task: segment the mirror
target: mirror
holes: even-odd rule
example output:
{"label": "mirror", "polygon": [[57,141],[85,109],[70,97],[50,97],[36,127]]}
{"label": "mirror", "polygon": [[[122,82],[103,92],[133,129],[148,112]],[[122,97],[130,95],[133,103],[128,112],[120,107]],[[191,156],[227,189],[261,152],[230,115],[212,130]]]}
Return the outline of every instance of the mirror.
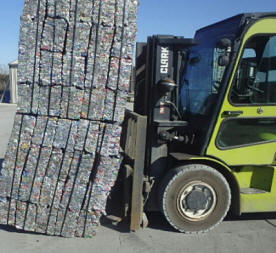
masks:
{"label": "mirror", "polygon": [[227,66],[229,64],[230,60],[230,54],[232,49],[231,46],[232,43],[230,39],[226,38],[221,38],[217,43],[217,48],[221,50],[224,55],[221,55],[218,59],[218,65],[221,66]]}
{"label": "mirror", "polygon": [[223,38],[219,40],[217,44],[217,47],[221,49],[227,49],[231,48],[232,43],[230,39],[227,38]]}
{"label": "mirror", "polygon": [[219,66],[227,66],[229,64],[230,60],[229,55],[222,55],[224,56],[220,56],[218,59],[218,62]]}

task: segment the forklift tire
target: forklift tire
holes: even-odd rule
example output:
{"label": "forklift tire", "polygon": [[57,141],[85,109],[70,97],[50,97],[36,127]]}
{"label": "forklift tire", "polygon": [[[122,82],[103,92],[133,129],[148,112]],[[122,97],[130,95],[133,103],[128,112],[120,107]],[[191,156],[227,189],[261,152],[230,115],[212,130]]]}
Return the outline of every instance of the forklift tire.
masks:
{"label": "forklift tire", "polygon": [[177,230],[184,233],[199,233],[209,231],[221,222],[224,218],[229,210],[231,199],[231,192],[227,182],[223,175],[213,168],[205,165],[197,164],[189,164],[170,170],[163,180],[160,186],[159,199],[161,209],[167,221]]}

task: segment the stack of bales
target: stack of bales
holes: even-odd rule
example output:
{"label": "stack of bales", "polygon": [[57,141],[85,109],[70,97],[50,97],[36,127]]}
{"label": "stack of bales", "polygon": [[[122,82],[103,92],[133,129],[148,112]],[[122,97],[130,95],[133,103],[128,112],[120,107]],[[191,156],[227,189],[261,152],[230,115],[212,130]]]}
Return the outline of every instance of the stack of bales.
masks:
{"label": "stack of bales", "polygon": [[132,62],[133,49],[136,33],[137,0],[26,0],[21,22],[21,29],[19,49],[18,89],[19,97],[18,108],[0,179],[0,223],[14,226],[21,229],[54,235],[88,237],[94,234],[100,217],[104,213],[107,197],[116,179],[120,163],[119,143],[121,132],[121,124],[123,120]]}

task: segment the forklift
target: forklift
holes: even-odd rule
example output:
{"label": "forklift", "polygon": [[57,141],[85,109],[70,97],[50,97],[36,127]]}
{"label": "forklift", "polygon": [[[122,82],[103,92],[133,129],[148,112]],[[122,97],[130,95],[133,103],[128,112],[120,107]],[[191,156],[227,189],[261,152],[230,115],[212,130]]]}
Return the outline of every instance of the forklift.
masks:
{"label": "forklift", "polygon": [[124,151],[123,174],[125,178],[125,213],[130,213],[130,229],[135,231],[147,223],[145,212],[161,211],[170,225],[180,232],[189,233],[206,232],[220,223],[229,211],[236,215],[255,212],[276,212],[276,13],[250,13],[235,16],[198,30],[193,39],[168,35],[157,35],[149,37],[147,43],[137,43],[134,112],[127,111],[124,124],[124,135],[122,139],[122,147]]}

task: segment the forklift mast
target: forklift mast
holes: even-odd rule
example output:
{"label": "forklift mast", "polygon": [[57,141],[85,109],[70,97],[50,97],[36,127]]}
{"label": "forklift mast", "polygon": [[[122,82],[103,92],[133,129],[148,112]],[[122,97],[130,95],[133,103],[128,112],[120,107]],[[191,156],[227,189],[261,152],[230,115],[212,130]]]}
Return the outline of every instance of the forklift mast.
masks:
{"label": "forklift mast", "polygon": [[[181,75],[181,70],[183,67],[183,59],[185,55],[185,49],[197,43],[192,39],[186,39],[183,37],[179,37],[168,35],[155,35],[148,38],[147,43],[137,43],[136,54],[136,78],[135,95],[134,112],[151,117],[153,121],[158,120],[168,121],[171,120],[176,120],[179,116],[175,111],[175,107],[172,111],[170,104],[165,103],[169,101],[177,105],[178,101],[179,87]],[[163,81],[168,81],[172,83],[171,90],[167,90]]]}
{"label": "forklift mast", "polygon": [[179,107],[179,92],[182,74],[185,68],[188,48],[198,43],[193,39],[187,39],[183,37],[178,37],[170,35],[155,35],[148,38],[147,43],[137,43],[136,54],[136,81],[135,90],[134,111],[139,114],[147,116],[148,121],[147,128],[147,140],[145,166],[146,169],[145,174],[155,177],[155,167],[158,173],[166,169],[167,165],[168,148],[167,144],[170,138],[174,138],[176,136],[169,136],[166,131],[173,128],[182,127],[186,126],[187,122],[183,121]]}

